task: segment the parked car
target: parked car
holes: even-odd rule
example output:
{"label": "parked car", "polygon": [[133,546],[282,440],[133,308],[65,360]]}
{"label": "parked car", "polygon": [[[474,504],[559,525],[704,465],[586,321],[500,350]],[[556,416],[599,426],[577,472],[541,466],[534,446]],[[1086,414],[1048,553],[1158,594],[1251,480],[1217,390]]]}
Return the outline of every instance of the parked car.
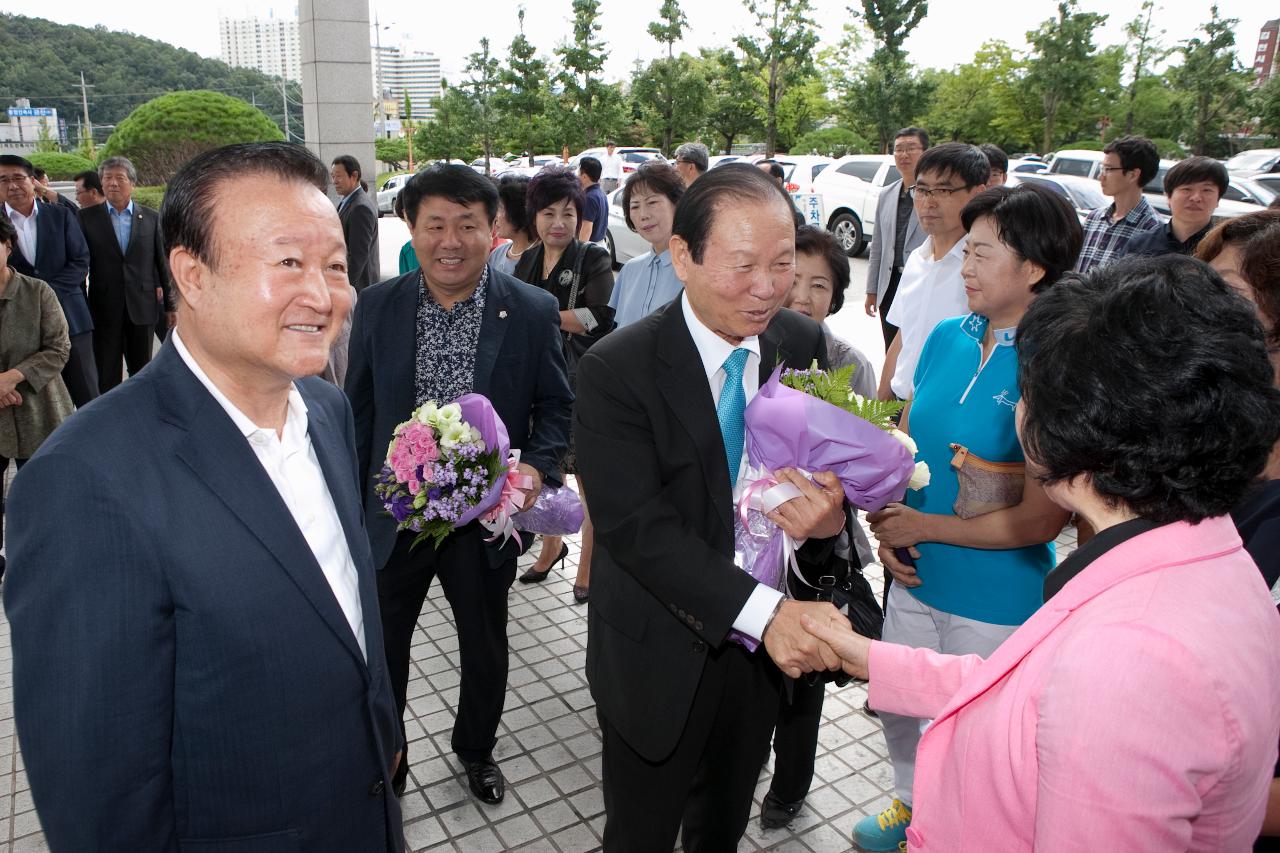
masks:
{"label": "parked car", "polygon": [[1082,223],[1087,215],[1093,210],[1109,204],[1107,197],[1103,195],[1096,180],[1065,175],[1021,172],[1009,174],[1006,185],[1011,187],[1020,184],[1029,184],[1044,187],[1065,198],[1073,207]]}
{"label": "parked car", "polygon": [[[1239,201],[1264,206],[1270,205],[1275,199],[1280,191],[1274,183],[1269,186],[1258,179],[1268,176],[1265,174],[1252,177],[1231,176],[1227,192],[1222,197],[1226,200]],[[1280,178],[1280,174],[1275,177]]]}
{"label": "parked car", "polygon": [[1260,174],[1247,179],[1258,186],[1270,191],[1274,194],[1273,197],[1280,196],[1280,173],[1272,173],[1268,174]]}
{"label": "parked car", "polygon": [[1008,165],[1007,174],[1024,173],[1037,173],[1046,171],[1049,165],[1043,161],[1038,159],[1016,158],[1011,158]]}
{"label": "parked car", "polygon": [[563,165],[561,155],[534,155],[533,160],[534,165],[530,166],[527,157],[521,157],[510,165],[506,171],[531,177],[548,166]]}
{"label": "parked car", "polygon": [[743,160],[741,155],[731,155],[714,155],[709,157],[709,168],[714,168],[723,164]]}
{"label": "parked car", "polygon": [[389,215],[393,213],[394,200],[398,196],[404,185],[414,175],[410,174],[394,175],[388,179],[381,190],[377,194],[377,204],[380,217],[384,215]]}
{"label": "parked car", "polygon": [[779,154],[773,159],[783,167],[785,189],[790,193],[810,192],[814,181],[821,172],[834,162],[834,158],[818,155],[797,155]]}
{"label": "parked car", "polygon": [[1246,176],[1261,173],[1280,172],[1280,149],[1255,149],[1241,152],[1227,160],[1224,164],[1229,172],[1241,174]]}
{"label": "parked car", "polygon": [[874,233],[876,209],[880,191],[901,177],[891,155],[848,155],[834,161],[820,172],[813,181],[811,191],[821,196],[828,229],[836,238],[841,248],[851,257],[855,257],[863,251]]}
{"label": "parked car", "polygon": [[[1064,150],[1051,155],[1048,173],[1096,179],[1101,170],[1103,152],[1087,150]],[[1142,189],[1153,210],[1167,218],[1170,214],[1170,207],[1163,190],[1165,174],[1180,161],[1161,158],[1156,174]],[[1256,203],[1247,201],[1248,194],[1240,185],[1233,183],[1223,196],[1213,215],[1215,221],[1256,210]]]}
{"label": "parked car", "polygon": [[630,260],[651,250],[651,245],[627,225],[622,204],[623,189],[619,188],[609,195],[609,220],[606,235],[606,241],[615,267],[623,264]]}

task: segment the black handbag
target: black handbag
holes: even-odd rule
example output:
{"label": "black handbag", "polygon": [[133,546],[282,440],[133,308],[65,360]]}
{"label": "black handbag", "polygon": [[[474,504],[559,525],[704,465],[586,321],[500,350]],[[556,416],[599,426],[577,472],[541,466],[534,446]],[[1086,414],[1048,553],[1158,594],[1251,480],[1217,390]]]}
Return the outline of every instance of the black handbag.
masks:
{"label": "black handbag", "polygon": [[[576,374],[578,362],[594,341],[590,337],[567,332],[562,332],[562,347],[571,388],[576,386]],[[573,264],[569,298],[565,310],[572,311],[576,308],[581,285],[581,271],[586,249],[585,244],[580,244]]]}

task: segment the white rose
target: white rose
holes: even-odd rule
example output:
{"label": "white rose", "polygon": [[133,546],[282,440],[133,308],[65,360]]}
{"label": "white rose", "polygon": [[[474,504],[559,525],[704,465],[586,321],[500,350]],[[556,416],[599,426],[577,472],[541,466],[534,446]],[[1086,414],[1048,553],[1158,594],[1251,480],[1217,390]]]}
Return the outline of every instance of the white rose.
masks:
{"label": "white rose", "polygon": [[917,445],[910,435],[897,428],[890,429],[890,435],[899,441],[909,452],[914,457],[918,451]]}
{"label": "white rose", "polygon": [[919,490],[929,485],[931,477],[930,471],[927,462],[916,462],[913,473],[908,483],[908,487],[913,490]]}
{"label": "white rose", "polygon": [[454,402],[440,408],[438,417],[441,424],[448,423],[461,422],[461,413],[460,406]]}
{"label": "white rose", "polygon": [[470,443],[475,444],[481,443],[482,439],[480,431],[473,427],[470,430]]}
{"label": "white rose", "polygon": [[438,410],[435,402],[428,402],[419,408],[417,415],[418,421],[424,425],[434,426],[436,422]]}

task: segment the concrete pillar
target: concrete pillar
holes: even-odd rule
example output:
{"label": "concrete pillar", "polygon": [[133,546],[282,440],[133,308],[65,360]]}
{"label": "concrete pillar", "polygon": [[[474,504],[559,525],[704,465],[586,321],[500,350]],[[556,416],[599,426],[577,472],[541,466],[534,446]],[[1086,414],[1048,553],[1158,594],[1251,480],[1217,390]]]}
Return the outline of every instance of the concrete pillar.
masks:
{"label": "concrete pillar", "polygon": [[373,79],[371,65],[369,8],[367,0],[301,0],[298,5],[305,144],[328,166],[337,155],[348,154],[356,157],[364,171],[363,177],[371,191],[375,190],[376,166],[374,139]]}

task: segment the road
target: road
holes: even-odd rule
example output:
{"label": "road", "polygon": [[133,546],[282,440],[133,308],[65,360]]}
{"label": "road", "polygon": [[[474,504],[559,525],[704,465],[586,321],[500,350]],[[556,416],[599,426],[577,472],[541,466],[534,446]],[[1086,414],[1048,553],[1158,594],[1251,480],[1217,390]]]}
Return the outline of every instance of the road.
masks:
{"label": "road", "polygon": [[[828,319],[829,326],[836,334],[848,341],[864,353],[877,368],[877,380],[884,357],[884,347],[878,319],[866,316],[863,309],[867,263],[865,258],[851,259],[851,280],[843,310]],[[408,238],[408,227],[393,217],[387,216],[380,219],[379,232],[381,270],[384,278],[393,276],[398,268],[399,249]]]}

